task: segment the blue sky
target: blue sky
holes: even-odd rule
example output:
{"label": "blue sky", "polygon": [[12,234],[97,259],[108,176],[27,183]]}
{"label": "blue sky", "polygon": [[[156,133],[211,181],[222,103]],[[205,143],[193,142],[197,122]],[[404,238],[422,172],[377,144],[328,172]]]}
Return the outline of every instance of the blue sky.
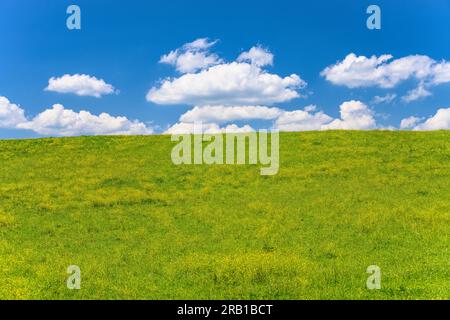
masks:
{"label": "blue sky", "polygon": [[[111,118],[122,116],[131,121],[136,120],[154,132],[159,133],[180,122],[179,117],[194,107],[193,103],[160,104],[145,98],[151,88],[158,89],[162,80],[168,77],[175,79],[184,76],[171,65],[159,62],[162,56],[195,40],[205,38],[211,46],[204,51],[204,55],[216,55],[223,65],[235,61],[239,55],[255,47],[273,55],[273,64],[266,64],[260,71],[284,78],[294,74],[307,83],[306,87],[293,89],[302,97],[285,99],[258,101],[258,105],[290,112],[312,105],[316,106],[311,122],[317,120],[317,111],[330,117],[322,125],[331,123],[333,118],[340,120],[343,103],[351,101],[362,103],[348,109],[369,110],[378,128],[392,127],[399,128],[401,120],[413,116],[417,117],[416,126],[437,114],[438,110],[450,108],[450,81],[446,81],[446,61],[450,61],[450,1],[441,0],[381,1],[233,1],[112,1],[88,0],[59,1],[49,0],[31,1],[1,0],[0,5],[0,96],[8,100],[9,109],[13,104],[24,111],[24,117],[30,124],[17,127],[0,123],[0,138],[39,137],[49,135],[74,135],[77,131],[61,129],[61,123],[46,128],[40,119],[32,121],[39,114],[57,104],[77,115],[82,109],[96,116],[106,112]],[[342,62],[349,53],[368,58],[388,54],[393,56],[386,64],[398,59],[415,55],[427,56],[441,79],[437,81],[436,71],[431,71],[425,76],[415,76],[421,69],[412,70],[405,79],[397,81],[388,73],[383,79],[356,83],[346,74],[338,74],[338,69],[331,72],[330,80],[321,72],[326,68]],[[44,89],[49,85],[49,78],[82,73],[103,80],[114,87],[114,92],[97,97]],[[82,30],[68,30],[66,26],[66,9],[71,3],[81,7]],[[254,128],[273,126],[276,119],[262,120],[257,117],[245,120],[232,118],[218,124],[224,126],[232,123],[240,127],[248,125]],[[368,30],[366,9],[371,3],[381,7],[382,30]],[[407,103],[404,98],[410,91],[420,87],[421,83],[426,94]],[[445,124],[434,128],[446,128],[447,113],[441,112],[441,118],[431,123]],[[387,97],[394,97],[391,102],[375,103],[374,96]],[[302,124],[294,123],[293,128],[303,128],[307,118],[299,120]],[[291,119],[305,114],[286,114],[284,118]],[[82,129],[79,134],[90,134],[89,129]],[[382,82],[387,79],[394,82],[387,85]],[[243,103],[229,104],[240,108]],[[195,72],[206,72],[209,66]],[[199,98],[195,105],[203,106]],[[228,97],[233,100],[233,90]]]}

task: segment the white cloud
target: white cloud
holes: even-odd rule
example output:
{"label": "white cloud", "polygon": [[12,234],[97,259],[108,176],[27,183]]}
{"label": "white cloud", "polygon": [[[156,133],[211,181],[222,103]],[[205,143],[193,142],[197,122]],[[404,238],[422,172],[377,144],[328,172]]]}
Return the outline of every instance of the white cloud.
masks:
{"label": "white cloud", "polygon": [[103,112],[97,116],[85,111],[76,112],[66,109],[61,104],[56,104],[50,109],[45,110],[32,119],[28,120],[23,109],[17,105],[10,102],[6,97],[0,96],[0,128],[17,129],[24,129],[31,130],[37,133],[45,135],[70,136],[79,135],[104,135],[149,134],[153,133],[153,129],[138,121],[131,121],[124,117],[115,117]]}
{"label": "white cloud", "polygon": [[392,88],[402,82],[410,79],[419,81],[418,87],[408,92],[401,100],[409,102],[432,95],[427,88],[437,85],[450,82],[450,63],[444,60],[439,62],[425,55],[412,55],[392,60],[392,55],[382,55],[379,57],[373,56],[369,58],[351,53],[342,61],[328,67],[321,72],[321,75],[334,84],[346,86],[350,88],[375,86],[383,88]]}
{"label": "white cloud", "polygon": [[181,55],[177,58],[177,69],[179,72],[186,73],[194,72],[198,70],[203,69],[209,66],[219,63],[218,57],[214,55],[206,55],[201,52],[188,52]]}
{"label": "white cloud", "polygon": [[[168,134],[175,134],[194,133],[195,124],[201,126],[202,132],[211,134],[216,133],[240,133],[254,131],[252,127],[247,124],[242,127],[240,127],[235,124],[229,124],[222,128],[220,124],[236,121],[260,119],[265,120],[272,120],[278,118],[284,111],[278,108],[261,106],[197,106],[180,116],[179,122],[170,127],[165,133]],[[199,130],[197,126],[197,131]]]}
{"label": "white cloud", "polygon": [[442,108],[437,111],[435,115],[429,118],[424,122],[414,127],[414,130],[450,130],[450,108]]}
{"label": "white cloud", "polygon": [[422,121],[422,118],[417,117],[413,116],[411,116],[402,120],[401,119],[400,128],[403,129],[410,129],[414,127],[421,121]]}
{"label": "white cloud", "polygon": [[308,105],[310,106],[306,106],[304,109],[304,111],[309,112],[313,112],[317,110],[317,106],[313,105]]}
{"label": "white cloud", "polygon": [[397,95],[395,94],[387,94],[384,96],[375,96],[372,101],[372,103],[376,104],[389,103],[396,99]]}
{"label": "white cloud", "polygon": [[226,133],[243,133],[255,131],[251,126],[247,125],[240,127],[235,124],[230,124],[225,127],[221,127],[215,123],[201,123],[201,132],[198,132],[199,128],[200,127],[196,127],[194,123],[179,122],[170,127],[164,134],[182,134],[203,133],[207,134]]}
{"label": "white cloud", "polygon": [[[346,86],[350,88],[377,86],[383,88],[392,88],[401,82],[412,78],[422,80],[428,79],[433,80],[436,75],[436,69],[437,65],[436,61],[427,56],[419,55],[413,55],[397,59],[391,61],[393,55],[382,55],[379,57],[373,56],[369,58],[351,53],[344,60],[326,68],[322,71],[321,75],[334,84]],[[449,63],[445,62],[441,63],[445,65]]]}
{"label": "white cloud", "polygon": [[[274,120],[273,127],[281,131],[300,131],[323,130],[364,130],[375,129],[378,127],[375,120],[373,111],[366,105],[359,101],[348,101],[341,104],[340,108],[341,118],[335,119],[321,111],[317,111],[317,107],[313,105],[308,106],[301,110],[288,111],[274,107],[252,106],[226,107],[228,106],[214,106],[196,107],[182,115],[179,122],[172,126],[166,133],[182,133],[194,131],[194,122],[202,122],[205,132],[217,132],[225,130],[227,128],[220,128],[219,124],[234,121],[250,120],[255,119]],[[247,127],[240,128],[233,124],[228,127],[239,133],[239,129],[247,130]]]}
{"label": "white cloud", "polygon": [[189,43],[183,45],[182,48],[177,49],[165,55],[160,58],[160,63],[169,64],[175,66],[176,70],[182,73],[192,73],[220,63],[223,61],[216,55],[209,52],[209,48],[213,46],[217,41],[211,42],[206,38],[201,38]]}
{"label": "white cloud", "polygon": [[433,76],[432,83],[435,85],[446,83],[450,82],[450,62],[443,61],[441,62],[436,64],[433,68]]}
{"label": "white cloud", "polygon": [[340,109],[341,119],[334,119],[321,111],[316,112],[316,106],[309,106],[303,109],[305,110],[285,111],[275,122],[275,127],[281,131],[300,131],[323,130],[363,130],[376,129],[377,127],[373,112],[368,106],[359,101],[348,101],[341,104]]}
{"label": "white cloud", "polygon": [[244,133],[256,131],[249,125],[245,125],[242,127],[240,127],[234,124],[229,124],[231,125],[228,125],[224,128],[219,131],[219,132],[228,133]]}
{"label": "white cloud", "polygon": [[421,82],[418,87],[414,89],[409,91],[406,95],[402,97],[402,100],[408,103],[425,97],[432,95],[432,93],[426,89],[423,83],[424,82]]}
{"label": "white cloud", "polygon": [[311,106],[304,108],[304,110],[286,111],[275,121],[275,128],[281,131],[302,131],[321,130],[324,125],[332,121],[334,119],[329,116],[321,112],[312,113],[315,111],[315,107],[313,108]]}
{"label": "white cloud", "polygon": [[187,50],[204,50],[208,49],[217,43],[217,39],[216,41],[209,41],[209,39],[207,38],[200,38],[190,43],[186,43],[183,47]]}
{"label": "white cloud", "polygon": [[348,130],[367,130],[374,129],[377,127],[373,112],[368,106],[361,102],[352,100],[353,101],[347,101],[340,105],[340,109],[341,119],[336,119],[328,124],[323,126],[322,129],[329,130],[341,129]]}
{"label": "white cloud", "polygon": [[[197,134],[198,129],[194,130],[194,123],[192,123],[178,122],[173,125],[164,132],[164,134],[190,134],[194,133],[195,130]],[[202,127],[203,131],[211,129],[215,129],[220,127],[216,124],[214,124],[202,123]]]}
{"label": "white cloud", "polygon": [[53,77],[49,79],[48,86],[44,89],[47,91],[51,91],[61,93],[71,93],[75,94],[79,96],[91,96],[99,98],[100,96],[111,94],[115,92],[114,86],[106,83],[103,79],[98,79],[95,77],[84,74],[80,74],[70,75],[66,74],[59,78]]}
{"label": "white cloud", "polygon": [[73,110],[65,109],[61,104],[56,104],[50,109],[48,109],[39,114],[30,121],[22,123],[17,125],[18,128],[32,130],[40,134],[49,135],[67,136],[86,135],[109,135],[148,134],[152,133],[152,129],[147,127],[143,123],[136,121],[131,121],[124,117],[115,117],[103,112],[99,116],[94,115],[87,111],[74,112]]}
{"label": "white cloud", "polygon": [[263,48],[258,46],[259,47],[252,47],[249,51],[241,53],[239,57],[237,59],[238,62],[249,62],[254,65],[260,67],[268,65],[273,65],[273,54],[271,53],[267,50]]}
{"label": "white cloud", "polygon": [[235,121],[252,120],[256,119],[269,120],[274,120],[273,124],[273,128],[282,131],[300,131],[323,130],[360,130],[375,129],[378,127],[375,120],[373,111],[367,106],[359,101],[347,101],[340,105],[341,119],[335,119],[326,114],[321,111],[317,111],[317,107],[313,105],[306,106],[303,110],[299,110],[289,111],[273,107],[257,106],[213,106],[195,107],[181,116],[178,122],[168,129],[166,133],[194,133],[194,123],[203,123],[203,132],[223,132],[228,129],[234,132],[253,130],[252,128],[246,125],[240,128],[233,124],[221,129],[220,124]]}
{"label": "white cloud", "polygon": [[176,65],[179,54],[177,50],[173,51],[171,51],[171,52],[165,55],[161,56],[160,60],[158,61],[161,63],[173,65]]}
{"label": "white cloud", "polygon": [[160,87],[155,87],[151,88],[147,95],[147,100],[154,103],[166,105],[175,104],[202,105],[270,105],[275,103],[288,101],[301,96],[296,90],[305,86],[306,84],[300,77],[294,74],[283,78],[275,74],[271,74],[254,65],[243,63],[233,62],[231,63],[221,64],[214,66],[195,74],[187,74],[175,79],[168,79],[164,80]]}
{"label": "white cloud", "polygon": [[0,128],[15,128],[17,125],[26,121],[24,110],[17,105],[10,102],[6,97],[0,96]]}
{"label": "white cloud", "polygon": [[235,61],[227,62],[210,52],[211,47],[217,42],[209,42],[206,37],[187,44],[161,57],[160,62],[170,64],[183,74],[178,77],[165,79],[148,91],[146,98],[149,102],[164,105],[175,105],[179,104],[204,106],[209,105],[237,106],[260,105],[269,105],[288,101],[302,96],[297,92],[308,84],[296,74],[284,77],[270,73],[262,68],[273,64],[273,54],[260,46],[252,47],[249,51],[241,53]]}
{"label": "white cloud", "polygon": [[264,120],[271,120],[280,116],[283,112],[281,109],[273,107],[257,106],[196,106],[181,116],[179,121],[188,123],[191,122],[220,123],[225,123],[230,121],[259,119]]}
{"label": "white cloud", "polygon": [[[276,108],[267,108],[270,110],[275,109],[279,112],[279,116],[275,118],[273,128],[282,131],[293,131],[348,130],[371,130],[375,129],[392,130],[398,129],[391,126],[385,127],[377,124],[375,119],[374,112],[365,104],[360,101],[353,100],[344,102],[340,106],[340,118],[334,119],[321,111],[317,111],[316,106],[308,106],[301,110],[288,111]],[[437,111],[435,115],[423,121],[425,119],[413,116],[403,119],[400,124],[400,129],[427,130],[450,130],[450,108],[445,109],[443,108]],[[255,130],[248,125],[239,128],[235,123],[221,128],[218,123],[211,122],[207,122],[203,124],[203,133],[245,132]],[[177,133],[194,133],[194,123],[190,122],[184,122],[180,121],[164,132],[168,134]],[[222,121],[222,119],[215,119],[211,118],[210,120]],[[204,110],[199,108],[197,112]]]}

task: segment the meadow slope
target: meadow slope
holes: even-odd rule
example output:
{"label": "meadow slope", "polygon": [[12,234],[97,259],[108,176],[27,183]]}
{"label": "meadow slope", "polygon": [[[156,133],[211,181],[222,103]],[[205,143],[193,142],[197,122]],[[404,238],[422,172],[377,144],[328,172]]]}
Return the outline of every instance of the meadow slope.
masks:
{"label": "meadow slope", "polygon": [[[448,299],[450,284],[449,236],[450,224],[450,132],[347,132],[282,133],[280,137],[280,172],[274,176],[260,176],[259,165],[174,166],[170,157],[173,145],[169,136],[95,137],[0,141],[0,299],[318,299]],[[366,268],[374,263],[382,269],[382,290],[366,290]],[[81,291],[66,289],[67,269],[69,265],[79,265],[82,273]]]}

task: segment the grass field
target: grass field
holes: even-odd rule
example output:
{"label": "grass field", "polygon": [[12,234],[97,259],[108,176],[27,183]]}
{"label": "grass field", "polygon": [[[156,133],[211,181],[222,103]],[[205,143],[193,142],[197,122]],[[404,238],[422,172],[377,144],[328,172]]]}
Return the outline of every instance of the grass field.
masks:
{"label": "grass field", "polygon": [[[274,176],[260,176],[259,165],[188,165],[174,166],[170,157],[173,144],[168,136],[118,137],[89,137],[0,141],[0,299],[7,299],[372,299],[450,299],[450,132],[346,132],[293,133],[280,135],[280,172]],[[366,286],[368,265],[378,265],[382,272],[382,290],[368,290]],[[81,290],[66,289],[67,268],[70,264],[81,267]]]}

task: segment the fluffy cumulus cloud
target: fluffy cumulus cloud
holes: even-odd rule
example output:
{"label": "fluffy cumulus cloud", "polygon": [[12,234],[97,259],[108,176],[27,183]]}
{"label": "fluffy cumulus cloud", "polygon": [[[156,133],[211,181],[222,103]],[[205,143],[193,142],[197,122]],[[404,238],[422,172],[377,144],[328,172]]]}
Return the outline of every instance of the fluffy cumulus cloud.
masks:
{"label": "fluffy cumulus cloud", "polygon": [[412,55],[396,59],[391,55],[371,56],[373,57],[358,56],[353,53],[351,53],[342,60],[333,65],[329,66],[321,72],[321,75],[334,84],[339,85],[343,85],[351,88],[376,86],[382,88],[392,88],[404,81],[412,79],[420,82],[420,85],[415,89],[410,91],[402,100],[409,102],[431,95],[431,93],[425,88],[437,85],[450,82],[450,62],[444,61],[437,61],[425,55]]}
{"label": "fluffy cumulus cloud", "polygon": [[207,134],[228,133],[242,133],[251,132],[255,130],[251,126],[247,125],[240,127],[235,124],[230,124],[224,127],[220,127],[217,123],[202,123],[201,125],[192,123],[180,122],[170,127],[170,128],[163,133],[168,134],[180,134],[203,133]]}
{"label": "fluffy cumulus cloud", "polygon": [[284,102],[301,96],[296,90],[305,86],[305,82],[298,76],[294,74],[283,78],[275,74],[271,74],[252,64],[232,62],[232,63],[216,65],[208,69],[195,74],[187,74],[175,79],[168,79],[164,80],[160,87],[154,87],[147,93],[147,100],[159,104],[218,105],[258,105],[263,104],[270,105],[279,102]]}
{"label": "fluffy cumulus cloud", "polygon": [[210,47],[212,47],[217,41],[210,42],[207,38],[196,39],[194,42],[185,44],[182,48],[174,50],[160,58],[160,63],[163,63],[175,66],[176,70],[182,73],[192,73],[206,68],[213,65],[221,63],[222,61],[217,55],[209,52]]}
{"label": "fluffy cumulus cloud", "polygon": [[417,55],[409,56],[398,59],[392,60],[393,55],[382,55],[379,57],[373,56],[369,58],[362,56],[356,56],[353,52],[345,57],[345,59],[329,67],[322,71],[321,75],[334,84],[343,85],[351,88],[377,86],[383,88],[392,88],[402,81],[412,78],[423,79],[432,75],[433,66],[436,62],[432,59],[426,56]]}
{"label": "fluffy cumulus cloud", "polygon": [[437,85],[439,84],[446,83],[450,82],[450,62],[448,62],[442,61],[442,62],[435,65],[433,71],[434,71],[433,84]]}
{"label": "fluffy cumulus cloud", "polygon": [[374,112],[366,105],[360,101],[347,101],[341,104],[340,109],[341,118],[337,119],[334,119],[321,111],[316,112],[316,108],[311,106],[307,107],[303,110],[287,111],[282,114],[275,122],[275,127],[281,131],[298,131],[321,130],[363,130],[376,129],[377,125],[374,116]]}
{"label": "fluffy cumulus cloud", "polygon": [[[254,106],[217,106],[195,107],[181,116],[178,123],[169,128],[165,133],[190,133],[194,132],[194,122],[198,125],[201,123],[203,127],[203,132],[246,132],[253,129],[247,125],[239,127],[231,122],[255,119],[272,121],[272,128],[282,131],[300,131],[323,130],[344,130],[348,129],[359,130],[375,129],[378,127],[375,120],[373,111],[366,105],[359,101],[347,101],[340,106],[341,118],[335,119],[321,111],[317,111],[317,107],[313,105],[308,106],[300,110],[289,111],[274,107]],[[219,127],[224,123],[225,127]]]}
{"label": "fluffy cumulus cloud", "polygon": [[24,110],[17,105],[10,102],[6,97],[0,96],[0,128],[15,128],[17,125],[26,121]]}
{"label": "fluffy cumulus cloud", "polygon": [[[311,105],[299,110],[289,111],[277,108],[257,107],[241,107],[244,108],[250,108],[251,117],[235,107],[219,107],[222,108],[230,108],[230,110],[224,112],[230,116],[224,117],[207,117],[199,113],[202,109],[197,107],[189,111],[180,117],[180,121],[168,129],[165,133],[168,134],[205,133],[234,133],[254,131],[254,129],[248,125],[240,127],[235,124],[226,124],[230,121],[252,119],[259,118],[257,119],[273,120],[273,128],[282,131],[310,131],[333,130],[362,130],[385,129],[394,130],[397,128],[391,127],[384,127],[377,124],[374,112],[370,107],[360,101],[351,100],[345,102],[340,105],[340,118],[334,118],[321,111],[318,111],[316,106]],[[402,120],[400,124],[400,129],[409,130],[450,130],[450,108],[441,108],[432,116],[427,119],[411,116]],[[195,123],[190,121],[197,121],[202,123]]]}
{"label": "fluffy cumulus cloud", "polygon": [[[427,119],[422,123],[416,125],[413,129],[416,130],[450,130],[450,108],[442,108],[437,111],[435,115]],[[403,122],[408,120],[409,119],[405,119],[401,121]]]}
{"label": "fluffy cumulus cloud", "polygon": [[[240,127],[233,123],[234,121],[257,120],[274,120],[284,113],[284,110],[275,107],[257,106],[197,106],[181,115],[179,122],[170,127],[165,133],[169,134],[194,133],[194,126],[201,126],[202,128],[201,132],[210,133],[218,133],[222,132],[235,133],[249,132],[254,130],[251,126],[247,125]],[[222,123],[225,125],[221,127]]]}
{"label": "fluffy cumulus cloud", "polygon": [[124,117],[115,117],[105,113],[98,115],[94,115],[87,111],[74,112],[73,110],[65,109],[61,104],[56,104],[50,109],[48,109],[39,114],[31,120],[17,125],[18,128],[32,130],[40,134],[47,135],[67,136],[86,135],[109,135],[148,134],[153,133],[151,129],[147,127],[142,123],[137,121],[131,121]]}
{"label": "fluffy cumulus cloud", "polygon": [[113,86],[107,83],[102,79],[97,79],[96,77],[84,74],[76,74],[72,75],[66,74],[61,77],[53,77],[49,79],[48,85],[44,90],[61,93],[70,93],[75,94],[79,96],[90,96],[99,98],[100,96],[111,94],[116,92]]}
{"label": "fluffy cumulus cloud", "polygon": [[275,127],[281,131],[299,131],[322,130],[363,130],[376,129],[377,126],[373,111],[368,106],[361,102],[352,100],[345,102],[340,105],[340,110],[341,118],[335,119],[326,114],[321,111],[316,111],[316,108],[311,106],[304,109],[305,110],[285,111],[275,122]]}
{"label": "fluffy cumulus cloud", "polygon": [[315,108],[308,107],[303,110],[285,111],[275,122],[275,128],[281,131],[302,131],[321,130],[324,125],[332,121],[334,119],[322,112],[315,112]]}
{"label": "fluffy cumulus cloud", "polygon": [[[164,80],[157,86],[151,88],[147,94],[147,100],[154,103],[164,105],[184,104],[189,105],[221,105],[234,106],[257,105],[271,105],[275,103],[285,102],[301,96],[298,90],[306,86],[306,82],[295,74],[284,77],[268,72],[262,68],[273,63],[273,54],[260,47],[253,47],[250,51],[241,53],[237,60],[227,63],[216,57],[213,63],[202,63],[201,67],[189,68],[191,72],[182,75],[176,78],[168,78]],[[178,61],[181,55],[191,51],[192,43],[182,47],[182,51],[178,49],[163,57],[163,61],[173,64],[176,68],[180,69]],[[200,40],[202,50],[194,49],[194,53],[200,52],[207,56],[212,55],[207,51],[211,47]]]}
{"label": "fluffy cumulus cloud", "polygon": [[272,53],[271,53],[267,50],[261,47],[253,47],[247,52],[243,52],[237,59],[238,62],[250,62],[250,63],[260,67],[268,65],[273,65],[273,59],[274,57]]}
{"label": "fluffy cumulus cloud", "polygon": [[232,121],[247,120],[253,120],[257,119],[262,120],[271,120],[280,116],[283,112],[281,109],[273,107],[257,106],[196,106],[181,116],[179,121],[190,123],[188,122],[225,123]]}
{"label": "fluffy cumulus cloud", "polygon": [[414,127],[423,119],[415,116],[411,116],[402,120],[401,119],[400,128],[403,129],[410,129]]}
{"label": "fluffy cumulus cloud", "polygon": [[31,120],[25,116],[25,111],[17,105],[10,102],[6,97],[0,96],[0,128],[31,130],[39,134],[46,135],[64,136],[87,135],[123,135],[134,134],[136,135],[153,133],[153,129],[136,120],[132,121],[122,116],[115,117],[105,113],[98,115],[94,115],[87,111],[76,112],[69,109],[65,109],[61,104],[56,104],[50,109],[45,110],[37,115]]}
{"label": "fluffy cumulus cloud", "polygon": [[324,130],[330,129],[359,130],[365,130],[374,129],[377,127],[375,118],[374,117],[374,113],[368,106],[361,102],[352,100],[353,101],[347,101],[340,105],[340,111],[341,119],[336,119],[331,122],[323,127]]}

